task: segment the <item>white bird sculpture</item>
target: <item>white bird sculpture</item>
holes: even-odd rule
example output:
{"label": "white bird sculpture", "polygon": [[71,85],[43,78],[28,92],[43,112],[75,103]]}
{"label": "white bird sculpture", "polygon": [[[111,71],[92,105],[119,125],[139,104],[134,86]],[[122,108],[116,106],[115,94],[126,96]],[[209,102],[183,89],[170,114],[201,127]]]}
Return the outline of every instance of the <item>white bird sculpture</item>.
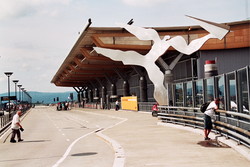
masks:
{"label": "white bird sculpture", "polygon": [[146,70],[150,79],[154,85],[154,97],[157,102],[161,105],[168,105],[169,99],[168,95],[168,91],[164,85],[164,74],[160,71],[159,67],[154,62],[167,51],[170,46],[174,47],[178,51],[184,54],[190,55],[199,49],[207,40],[211,38],[215,38],[222,39],[229,31],[229,27],[223,26],[219,24],[210,22],[192,17],[188,16],[189,17],[196,20],[200,26],[207,30],[210,34],[200,38],[193,40],[189,45],[182,36],[176,36],[172,38],[167,35],[162,40],[156,30],[152,29],[148,29],[131,25],[125,24],[119,24],[120,27],[125,28],[129,32],[135,35],[138,39],[143,40],[153,40],[153,44],[151,49],[146,55],[142,55],[137,52],[133,51],[125,51],[95,47],[96,52],[110,58],[116,61],[122,61],[124,65],[138,65],[144,67]]}

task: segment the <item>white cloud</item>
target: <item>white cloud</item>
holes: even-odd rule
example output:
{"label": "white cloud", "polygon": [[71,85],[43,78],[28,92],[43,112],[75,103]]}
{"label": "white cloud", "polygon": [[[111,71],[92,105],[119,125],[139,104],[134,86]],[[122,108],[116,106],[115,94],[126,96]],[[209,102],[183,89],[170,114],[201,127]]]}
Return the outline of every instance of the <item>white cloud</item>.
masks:
{"label": "white cloud", "polygon": [[[73,0],[1,0],[0,3],[0,20],[18,17],[22,17],[39,13],[45,14],[45,13],[51,16],[53,16],[56,14],[57,10],[55,9],[51,9],[51,5],[53,5],[54,8],[56,8],[61,5],[67,5]],[[48,10],[51,10],[49,13]]]}
{"label": "white cloud", "polygon": [[169,0],[122,0],[124,3],[130,6],[141,7],[150,7],[164,2],[171,1]]}

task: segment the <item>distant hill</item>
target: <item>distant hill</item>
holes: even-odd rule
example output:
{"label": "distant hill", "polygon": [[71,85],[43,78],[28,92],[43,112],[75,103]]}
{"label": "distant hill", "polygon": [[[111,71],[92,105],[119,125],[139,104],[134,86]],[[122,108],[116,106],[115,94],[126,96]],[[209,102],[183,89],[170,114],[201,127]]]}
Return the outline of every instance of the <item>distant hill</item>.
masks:
{"label": "distant hill", "polygon": [[[54,100],[55,99],[57,103],[57,96],[59,99],[59,101],[66,101],[70,100],[68,98],[70,95],[70,93],[73,93],[73,100],[77,100],[77,93],[72,91],[72,92],[41,92],[29,91],[31,92],[28,92],[32,98],[32,103],[41,103],[46,104],[55,103]],[[3,96],[8,96],[7,92],[2,94],[0,94],[1,98]],[[16,93],[12,92],[10,94],[11,96],[15,96],[13,95]],[[19,91],[17,94],[17,98],[19,98]]]}

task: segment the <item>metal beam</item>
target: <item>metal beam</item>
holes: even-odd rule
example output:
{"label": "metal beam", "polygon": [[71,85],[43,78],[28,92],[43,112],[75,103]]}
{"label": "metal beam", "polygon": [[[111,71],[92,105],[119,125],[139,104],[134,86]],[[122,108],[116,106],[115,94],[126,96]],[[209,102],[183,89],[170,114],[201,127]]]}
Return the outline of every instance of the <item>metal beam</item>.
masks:
{"label": "metal beam", "polygon": [[124,80],[125,81],[128,79],[124,76],[125,75],[121,73],[119,69],[115,68],[114,70],[120,78]]}
{"label": "metal beam", "polygon": [[141,77],[145,76],[146,75],[142,72],[141,68],[142,69],[141,67],[137,66],[131,66],[136,73]]}

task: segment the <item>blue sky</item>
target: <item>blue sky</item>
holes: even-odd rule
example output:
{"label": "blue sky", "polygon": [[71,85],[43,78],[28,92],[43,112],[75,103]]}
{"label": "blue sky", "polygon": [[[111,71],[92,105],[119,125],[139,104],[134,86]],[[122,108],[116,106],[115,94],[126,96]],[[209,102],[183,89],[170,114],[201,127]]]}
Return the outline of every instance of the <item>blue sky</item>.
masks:
{"label": "blue sky", "polygon": [[[60,92],[74,89],[70,88],[63,88],[57,87],[50,83],[51,80],[77,40],[79,36],[78,32],[82,31],[83,28],[87,22],[88,18],[92,18],[92,27],[115,27],[117,22],[122,22],[127,23],[130,19],[134,18],[134,25],[145,27],[166,27],[195,25],[195,23],[184,15],[189,15],[208,20],[220,23],[239,21],[249,19],[250,15],[250,0],[1,0],[0,5],[0,93],[7,92],[7,78],[4,74],[5,71],[12,71],[11,80],[16,79],[20,80],[20,84],[28,91]],[[14,84],[11,84],[11,90],[14,91]]]}

